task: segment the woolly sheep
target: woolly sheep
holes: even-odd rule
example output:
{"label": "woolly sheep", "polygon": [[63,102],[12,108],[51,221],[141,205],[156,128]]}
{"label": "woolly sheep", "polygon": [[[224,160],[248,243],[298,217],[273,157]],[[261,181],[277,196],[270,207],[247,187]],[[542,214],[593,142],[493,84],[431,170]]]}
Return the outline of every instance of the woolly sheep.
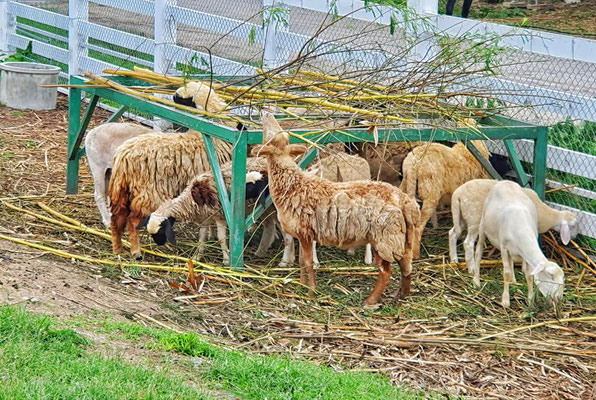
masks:
{"label": "woolly sheep", "polygon": [[[420,224],[418,231],[420,235],[425,226],[429,219],[433,216],[432,222],[434,227],[438,226],[436,219],[436,208],[441,203],[448,203],[455,189],[469,180],[488,177],[487,173],[473,155],[463,143],[456,143],[452,148],[436,143],[430,143],[415,148],[406,157],[403,164],[403,179],[400,189],[412,197],[418,196],[422,202]],[[482,141],[471,141],[474,145],[485,158],[489,158],[489,152]],[[415,248],[414,257],[419,257],[419,248]],[[418,245],[421,239],[419,235],[417,241]]]}
{"label": "woolly sheep", "polygon": [[[311,175],[317,175],[322,178],[335,182],[345,182],[367,180],[371,180],[371,173],[369,165],[367,161],[360,156],[336,152],[321,157],[316,164],[309,168],[306,172]],[[285,266],[294,262],[295,256],[294,240],[292,236],[288,234],[284,234],[284,252],[279,266]],[[372,264],[372,248],[369,243],[365,245],[365,257],[364,261],[367,265]],[[316,249],[316,240],[313,244],[313,263],[315,266],[319,265]],[[356,248],[349,248],[347,253],[354,256]],[[325,150],[336,147],[328,145]]]}
{"label": "woolly sheep", "polygon": [[[137,228],[146,225],[148,231],[159,246],[167,241],[175,245],[175,236],[172,225],[177,221],[193,221],[203,224],[199,233],[200,254],[207,235],[206,225],[215,223],[217,227],[217,237],[223,253],[223,263],[229,263],[229,254],[227,245],[226,222],[221,206],[212,172],[205,172],[195,177],[178,197],[165,201],[149,216],[143,219]],[[254,200],[264,198],[267,182],[267,167],[266,160],[257,158],[247,158],[246,193],[247,200]],[[275,218],[268,217],[263,221],[264,231],[256,254],[262,254],[267,251],[273,241],[271,231],[275,229]],[[232,169],[230,161],[220,167],[226,185],[229,189]],[[249,202],[246,207],[250,207]]]}
{"label": "woolly sheep", "polygon": [[533,281],[534,277],[541,293],[550,300],[556,302],[561,298],[564,287],[564,272],[557,264],[548,260],[541,251],[538,242],[538,219],[535,205],[517,183],[509,181],[499,181],[492,186],[484,202],[483,211],[479,227],[479,235],[475,257],[473,282],[476,286],[480,287],[479,268],[485,237],[497,248],[501,251],[504,270],[503,274],[504,288],[501,305],[506,308],[510,306],[509,293],[509,282],[516,282],[513,268],[515,262],[522,262],[522,269],[526,277],[528,288],[528,300],[533,299]]}
{"label": "woolly sheep", "polygon": [[257,146],[253,149],[252,154],[267,157],[269,169],[269,190],[277,211],[281,229],[299,240],[301,255],[300,281],[309,284],[311,296],[316,286],[312,261],[312,242],[346,248],[372,243],[374,258],[380,269],[376,284],[364,304],[369,305],[377,303],[391,275],[391,261],[398,260],[401,271],[401,298],[410,293],[412,250],[415,246],[416,229],[420,215],[415,200],[388,183],[364,181],[337,183],[315,176],[309,176],[297,166],[293,157],[304,152],[306,147],[289,143],[289,134],[283,131],[271,113],[264,113],[262,118],[264,137],[268,139],[266,144]]}
{"label": "woolly sheep", "polygon": [[109,229],[111,214],[108,208],[107,197],[107,189],[110,178],[112,166],[112,158],[118,146],[131,138],[154,131],[150,128],[131,123],[105,123],[90,130],[87,134],[85,140],[85,148],[88,165],[94,181],[94,198],[102,219],[102,223]]}
{"label": "woolly sheep", "polygon": [[[118,147],[113,159],[113,168],[108,190],[110,198],[112,246],[115,253],[122,253],[122,234],[127,225],[131,244],[131,255],[137,259],[142,259],[137,227],[141,219],[155,210],[161,203],[178,195],[197,174],[210,170],[210,168],[201,133],[192,130],[180,134],[166,133],[152,133],[131,139]],[[211,112],[220,112],[223,102],[209,86],[202,84],[183,88],[181,92],[194,88],[192,101]],[[220,164],[231,159],[231,144],[215,138],[213,142],[217,159]]]}
{"label": "woolly sheep", "polygon": [[[449,249],[451,262],[458,263],[456,246],[458,238],[461,237],[464,228],[468,229],[464,242],[465,258],[470,274],[474,269],[474,247],[478,234],[479,225],[482,215],[482,208],[485,200],[490,190],[499,181],[488,179],[476,179],[468,182],[456,189],[452,195],[451,210],[454,224],[449,233]],[[523,188],[524,193],[530,198],[536,207],[538,222],[538,233],[543,233],[551,229],[559,231],[563,243],[567,244],[571,237],[575,235],[577,222],[575,215],[568,211],[560,211],[547,206],[532,189]]]}

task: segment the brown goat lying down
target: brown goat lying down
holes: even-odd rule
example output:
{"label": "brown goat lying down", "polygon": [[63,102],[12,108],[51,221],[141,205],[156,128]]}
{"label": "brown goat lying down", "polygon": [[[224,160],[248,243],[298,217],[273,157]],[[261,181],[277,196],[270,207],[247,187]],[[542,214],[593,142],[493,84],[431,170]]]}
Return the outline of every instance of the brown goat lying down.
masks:
{"label": "brown goat lying down", "polygon": [[289,144],[289,134],[282,130],[271,113],[263,113],[263,137],[270,138],[269,143],[254,147],[252,154],[267,157],[269,172],[269,190],[278,213],[278,218],[283,231],[298,239],[300,244],[301,258],[300,281],[310,286],[309,295],[315,287],[311,242],[315,241],[323,245],[345,248],[360,246],[371,243],[375,262],[381,268],[374,288],[364,304],[369,305],[377,303],[388,282],[392,271],[390,263],[397,260],[402,274],[400,294],[402,298],[410,293],[412,251],[420,216],[419,208],[415,201],[397,188],[387,183],[365,181],[337,183],[315,176],[309,176],[298,167],[293,157],[305,151],[305,146]]}

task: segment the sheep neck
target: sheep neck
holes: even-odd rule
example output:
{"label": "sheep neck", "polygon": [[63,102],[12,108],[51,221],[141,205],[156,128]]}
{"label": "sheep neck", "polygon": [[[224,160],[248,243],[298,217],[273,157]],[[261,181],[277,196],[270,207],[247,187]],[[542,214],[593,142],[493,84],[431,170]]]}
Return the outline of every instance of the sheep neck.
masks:
{"label": "sheep neck", "polygon": [[532,270],[539,264],[548,260],[546,258],[540,249],[537,238],[536,240],[533,240],[531,245],[521,246],[521,256],[530,266]]}
{"label": "sheep neck", "polygon": [[277,156],[267,156],[268,163],[270,195],[277,209],[280,207],[285,208],[283,199],[289,199],[296,190],[302,188],[303,172],[289,155]]}

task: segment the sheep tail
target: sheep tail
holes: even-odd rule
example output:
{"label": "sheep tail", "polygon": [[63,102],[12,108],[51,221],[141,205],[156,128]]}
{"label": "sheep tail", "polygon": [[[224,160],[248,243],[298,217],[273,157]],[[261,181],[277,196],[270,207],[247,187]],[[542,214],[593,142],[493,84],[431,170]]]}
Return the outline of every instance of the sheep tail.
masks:
{"label": "sheep tail", "polygon": [[191,191],[192,197],[197,206],[202,207],[204,206],[213,208],[217,206],[219,201],[217,191],[207,182],[202,180],[198,180],[193,183]]}
{"label": "sheep tail", "polygon": [[406,203],[403,208],[404,208],[403,214],[406,221],[406,251],[413,251],[415,258],[418,258],[419,250],[420,246],[421,232],[422,227],[420,225],[420,210],[418,205],[412,197]]}
{"label": "sheep tail", "polygon": [[126,159],[118,156],[114,161],[114,166],[109,180],[108,189],[108,194],[110,202],[110,208],[112,215],[127,215],[130,211],[130,196],[131,198],[130,190],[124,169],[127,167],[126,163]]}
{"label": "sheep tail", "polygon": [[457,237],[461,237],[462,233],[462,227],[464,222],[461,217],[461,206],[459,197],[454,197],[451,206],[451,208],[453,223]]}
{"label": "sheep tail", "polygon": [[403,168],[403,179],[401,184],[399,188],[413,199],[415,199],[416,193],[417,180],[415,174],[412,177],[410,173],[410,168]]}

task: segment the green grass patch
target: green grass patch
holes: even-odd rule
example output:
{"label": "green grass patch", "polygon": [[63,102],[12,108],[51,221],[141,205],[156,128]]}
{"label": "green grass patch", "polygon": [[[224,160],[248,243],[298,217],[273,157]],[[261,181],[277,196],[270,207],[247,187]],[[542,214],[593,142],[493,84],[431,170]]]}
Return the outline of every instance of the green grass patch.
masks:
{"label": "green grass patch", "polygon": [[17,22],[26,25],[58,35],[62,36],[66,39],[68,35],[68,31],[65,29],[63,29],[50,25],[26,18],[17,16],[16,19]]}
{"label": "green grass patch", "polygon": [[164,367],[159,369],[138,364],[127,363],[118,358],[109,358],[87,351],[93,345],[85,338],[71,329],[57,329],[53,320],[49,317],[32,314],[19,307],[3,306],[0,311],[0,373],[3,383],[0,387],[0,398],[5,399],[158,399],[208,399],[204,393],[184,382],[185,377]]}
{"label": "green grass patch", "polygon": [[209,343],[193,332],[176,333],[172,331],[147,327],[133,323],[117,321],[105,315],[98,315],[98,318],[76,320],[78,326],[92,324],[96,330],[140,343],[149,348],[156,348],[179,353],[203,360],[200,364],[200,381],[216,383],[219,387],[234,393],[244,399],[411,399],[438,398],[438,396],[402,389],[394,386],[382,375],[370,373],[350,371],[336,371],[326,366],[294,360],[287,356],[262,356],[224,349]]}

